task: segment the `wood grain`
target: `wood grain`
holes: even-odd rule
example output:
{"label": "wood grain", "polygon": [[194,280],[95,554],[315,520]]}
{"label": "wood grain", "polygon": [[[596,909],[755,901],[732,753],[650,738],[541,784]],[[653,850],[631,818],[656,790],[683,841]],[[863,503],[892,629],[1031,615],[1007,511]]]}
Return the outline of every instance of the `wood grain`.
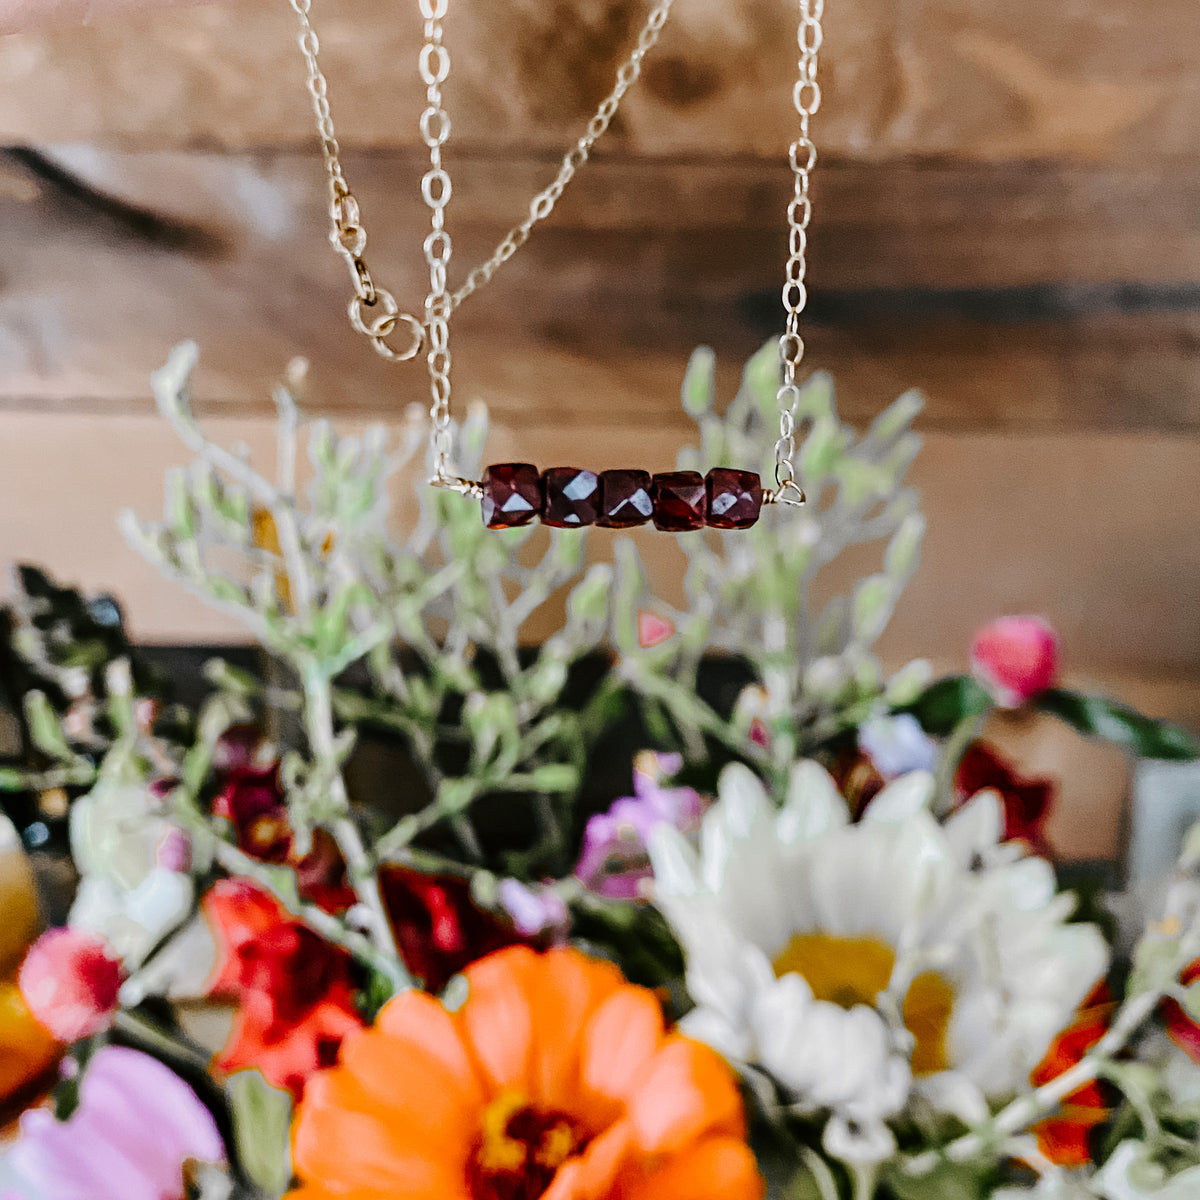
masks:
{"label": "wood grain", "polygon": [[[1200,76],[1193,51],[1200,42],[1200,12],[1192,0],[1156,0],[1152,5],[1105,0],[1070,5],[1018,0],[1009,3],[861,0],[827,7],[819,140],[824,149],[862,159],[937,154],[991,160],[1049,157],[1111,162],[1193,153],[1200,120]],[[121,18],[81,29],[50,29],[0,40],[0,139],[29,142],[83,142],[157,148],[188,146],[240,148],[308,143],[312,137],[292,16],[284,3],[247,2]],[[562,152],[606,92],[649,7],[648,0],[513,0],[505,4],[452,5],[446,33],[455,64],[447,94],[458,146]],[[789,100],[795,68],[795,9],[787,0],[707,0],[679,6],[609,138],[617,149],[646,154],[783,154],[795,131]],[[416,144],[419,101],[415,66],[421,28],[415,7],[385,0],[326,0],[316,14],[343,144],[390,148]]]}
{"label": "wood grain", "polygon": [[[1200,422],[1200,161],[1166,167],[1121,168],[982,164],[826,164],[819,175],[812,242],[809,362],[836,373],[848,416],[864,421],[901,390],[916,385],[929,395],[928,421],[937,428],[1196,430]],[[346,326],[347,275],[327,245],[322,183],[311,155],[126,154],[76,148],[48,160],[75,188],[15,160],[0,173],[0,408],[146,412],[148,376],[178,339],[194,336],[205,348],[205,393],[213,410],[263,410],[272,380],[295,353],[312,359],[314,393],[331,412],[388,413],[425,393],[419,366],[388,367]],[[586,420],[678,424],[677,389],[687,355],[698,342],[717,348],[727,395],[744,358],[775,331],[788,173],[769,162],[605,160],[592,164],[527,246],[456,317],[454,343],[457,394],[483,398],[505,419],[544,423]],[[417,158],[401,152],[353,157],[348,166],[369,222],[368,260],[377,277],[411,308],[423,294],[419,250],[425,215],[415,194]],[[541,157],[462,160],[450,218],[455,245],[452,280],[487,254],[554,167]]]}

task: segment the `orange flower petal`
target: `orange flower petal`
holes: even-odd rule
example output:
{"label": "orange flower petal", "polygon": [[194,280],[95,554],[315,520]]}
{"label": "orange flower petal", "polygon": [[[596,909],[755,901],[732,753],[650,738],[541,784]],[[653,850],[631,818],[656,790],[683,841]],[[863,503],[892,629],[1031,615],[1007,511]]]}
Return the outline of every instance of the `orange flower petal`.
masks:
{"label": "orange flower petal", "polygon": [[590,960],[563,949],[554,949],[543,955],[528,992],[534,1032],[534,1049],[530,1064],[531,1102],[548,1109],[567,1111],[579,1108],[580,1036],[595,1009],[615,991],[626,987],[623,977],[614,965],[598,960]]}
{"label": "orange flower petal", "polygon": [[[468,998],[460,1012],[448,1016],[430,996],[409,992],[386,1005],[375,1028],[344,1040],[341,1065],[315,1077],[299,1107],[293,1135],[296,1171],[306,1183],[290,1200],[469,1200],[473,1180],[501,1195],[537,1194],[541,1200],[641,1200],[678,1195],[681,1200],[757,1200],[762,1191],[750,1152],[741,1142],[741,1103],[733,1073],[713,1051],[678,1035],[664,1036],[661,1010],[652,993],[625,983],[617,970],[567,948],[539,955],[523,947],[501,951],[467,968]],[[552,1134],[571,1143],[547,1149],[541,1138]],[[568,1157],[579,1135],[587,1139],[577,1157]],[[483,1155],[481,1147],[512,1152],[507,1156]]]}
{"label": "orange flower petal", "polygon": [[628,1164],[633,1141],[633,1132],[629,1122],[622,1120],[611,1126],[589,1144],[583,1155],[566,1163],[558,1172],[541,1200],[606,1200],[618,1192],[617,1179]]}
{"label": "orange flower petal", "polygon": [[622,1192],[622,1200],[664,1200],[669,1197],[685,1200],[758,1200],[765,1195],[765,1184],[759,1173],[753,1155],[745,1142],[734,1138],[710,1138],[674,1157],[662,1168],[635,1182]]}
{"label": "orange flower petal", "polygon": [[411,1048],[419,1049],[426,1060],[436,1063],[443,1081],[457,1086],[466,1097],[482,1098],[479,1079],[457,1022],[434,997],[422,992],[412,990],[397,995],[387,1003],[377,1016],[372,1035],[378,1039],[373,1045],[393,1045],[401,1055]]}
{"label": "orange flower petal", "polygon": [[530,994],[537,982],[530,977],[537,971],[538,957],[531,949],[519,946],[499,951],[469,966],[463,973],[469,984],[468,999],[458,1015],[469,1041],[474,1058],[492,1092],[516,1091],[528,1096],[530,1092],[530,1070],[534,1036]]}
{"label": "orange flower petal", "polygon": [[632,1093],[662,1041],[664,1025],[661,1007],[653,994],[644,989],[625,987],[612,995],[597,1009],[582,1036],[581,1078],[585,1090],[605,1109],[616,1108]]}
{"label": "orange flower petal", "polygon": [[443,1060],[412,1043],[367,1033],[343,1042],[340,1068],[360,1091],[357,1103],[364,1111],[384,1113],[391,1124],[401,1131],[404,1139],[429,1148],[431,1138],[441,1146],[469,1142],[477,1135],[479,1113],[483,1103],[479,1084],[467,1068],[463,1075],[447,1070]]}
{"label": "orange flower petal", "polygon": [[466,1193],[462,1163],[467,1148],[448,1156],[443,1146],[413,1145],[406,1136],[404,1124],[391,1119],[389,1114],[363,1112],[360,1092],[353,1079],[339,1068],[313,1077],[306,1091],[302,1118],[296,1125],[293,1146],[294,1163],[299,1174],[321,1180],[321,1185],[336,1195],[357,1189],[415,1200],[438,1200]]}
{"label": "orange flower petal", "polygon": [[741,1135],[744,1127],[741,1100],[728,1065],[711,1049],[680,1035],[672,1035],[655,1057],[647,1073],[628,1101],[628,1113],[641,1149],[650,1154],[671,1153],[705,1134]]}

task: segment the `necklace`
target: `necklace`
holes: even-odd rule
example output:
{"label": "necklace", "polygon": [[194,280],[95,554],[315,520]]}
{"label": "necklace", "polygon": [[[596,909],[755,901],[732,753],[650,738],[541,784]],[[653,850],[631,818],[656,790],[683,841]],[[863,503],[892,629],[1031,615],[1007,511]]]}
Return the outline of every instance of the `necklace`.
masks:
{"label": "necklace", "polygon": [[628,528],[652,521],[657,529],[678,532],[703,528],[740,529],[756,524],[763,504],[802,505],[806,499],[794,472],[795,422],[799,393],[796,376],[805,351],[798,320],[805,307],[807,232],[811,217],[809,185],[817,154],[809,126],[822,101],[817,76],[824,0],[800,0],[798,77],[792,95],[800,131],[788,150],[794,185],[787,211],[789,242],[781,297],[786,321],[780,338],[779,437],[775,446],[774,488],[765,491],[757,472],[714,466],[705,477],[694,471],[650,472],[626,469],[595,472],[569,467],[540,470],[531,463],[493,464],[478,481],[460,478],[450,466],[452,450],[449,320],[460,304],[491,279],[528,239],[535,225],[545,219],[612,120],[623,97],[641,73],[643,60],[658,40],[675,0],[656,0],[628,59],[618,69],[615,85],[563,159],[555,180],[531,200],[527,217],[507,233],[489,258],[472,270],[457,291],[449,291],[447,269],[453,243],[444,220],[453,185],[441,157],[451,129],[440,91],[451,68],[442,25],[450,0],[419,0],[425,39],[417,62],[427,101],[418,123],[431,163],[421,180],[422,197],[430,212],[431,230],[422,243],[430,279],[422,319],[402,310],[391,292],[375,282],[364,258],[367,236],[359,205],[345,177],[328,98],[328,84],[319,64],[319,40],[310,20],[311,0],[288,0],[300,21],[298,44],[307,66],[307,81],[330,188],[330,241],[349,267],[353,292],[347,308],[350,324],[389,362],[410,362],[424,351],[431,387],[431,485],[480,499],[485,525],[496,529],[528,524],[536,518],[551,526]]}

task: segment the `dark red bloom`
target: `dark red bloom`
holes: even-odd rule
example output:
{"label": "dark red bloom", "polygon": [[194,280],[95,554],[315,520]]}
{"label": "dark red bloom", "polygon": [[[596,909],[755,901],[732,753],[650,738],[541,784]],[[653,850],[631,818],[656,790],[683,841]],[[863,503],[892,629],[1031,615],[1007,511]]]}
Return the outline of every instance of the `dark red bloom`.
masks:
{"label": "dark red bloom", "polygon": [[216,1065],[227,1072],[256,1066],[271,1085],[300,1094],[309,1075],[334,1063],[342,1038],[362,1024],[356,1005],[348,953],[328,943],[288,914],[276,899],[256,883],[239,877],[218,881],[203,898],[203,909],[212,927],[221,957],[209,992],[236,998],[240,1010],[230,1038]]}
{"label": "dark red bloom", "polygon": [[[1093,1128],[1106,1122],[1111,1114],[1111,1087],[1095,1079],[1063,1099],[1057,1113],[1032,1127],[1041,1150],[1052,1162],[1065,1167],[1083,1166],[1092,1161],[1089,1138]],[[1031,1084],[1036,1088],[1053,1080],[1080,1062],[1107,1031],[1117,1006],[1106,983],[1102,981],[1093,990],[1080,1007],[1072,1024],[1059,1034],[1044,1058],[1030,1075]]]}
{"label": "dark red bloom", "polygon": [[1055,781],[1047,778],[1024,778],[1018,775],[1010,763],[980,742],[973,742],[960,760],[955,776],[956,806],[960,806],[981,790],[992,789],[1002,797],[1005,820],[1003,840],[1020,840],[1028,844],[1034,853],[1050,857],[1051,851],[1045,837],[1044,828],[1056,791]]}
{"label": "dark red bloom", "polygon": [[347,882],[345,864],[331,835],[322,829],[314,829],[309,853],[301,858],[295,852],[294,838],[276,764],[258,767],[243,759],[230,766],[225,776],[223,788],[213,801],[212,814],[232,822],[240,849],[261,861],[291,865],[296,872],[300,896],[330,912],[342,911],[356,902],[355,893]]}
{"label": "dark red bloom", "polygon": [[867,755],[856,747],[842,752],[830,766],[830,773],[839,790],[846,800],[854,820],[858,820],[870,803],[886,785],[886,781]]}
{"label": "dark red bloom", "polygon": [[[1168,1035],[1175,1043],[1196,1062],[1200,1065],[1200,1025],[1190,1017],[1180,1004],[1172,998],[1167,998],[1162,1002],[1161,1011]],[[1188,986],[1200,980],[1200,958],[1185,968],[1180,977],[1181,984]]]}
{"label": "dark red bloom", "polygon": [[389,866],[380,871],[380,884],[402,958],[409,972],[423,980],[427,990],[440,991],[451,977],[473,961],[500,948],[524,941],[509,924],[472,903],[468,881],[457,876],[428,874],[410,868]]}

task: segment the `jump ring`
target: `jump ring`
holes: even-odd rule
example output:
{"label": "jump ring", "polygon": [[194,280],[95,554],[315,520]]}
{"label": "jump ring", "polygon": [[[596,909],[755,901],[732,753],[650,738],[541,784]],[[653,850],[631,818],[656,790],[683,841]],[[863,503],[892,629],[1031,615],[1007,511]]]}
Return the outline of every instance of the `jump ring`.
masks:
{"label": "jump ring", "polygon": [[368,305],[364,298],[356,294],[349,300],[348,311],[350,323],[354,329],[368,337],[376,336],[371,326],[367,324],[363,309],[375,309],[377,305],[383,305],[380,313],[374,316],[374,322],[385,316],[396,316],[399,312],[398,305],[391,293],[382,288],[375,288],[375,302]]}
{"label": "jump ring", "polygon": [[[420,322],[409,313],[383,314],[370,326],[378,331],[371,336],[371,343],[376,352],[389,361],[410,361],[418,355],[422,347],[424,339],[424,329]],[[388,344],[385,339],[401,321],[409,327],[412,340],[410,345],[398,351]]]}

